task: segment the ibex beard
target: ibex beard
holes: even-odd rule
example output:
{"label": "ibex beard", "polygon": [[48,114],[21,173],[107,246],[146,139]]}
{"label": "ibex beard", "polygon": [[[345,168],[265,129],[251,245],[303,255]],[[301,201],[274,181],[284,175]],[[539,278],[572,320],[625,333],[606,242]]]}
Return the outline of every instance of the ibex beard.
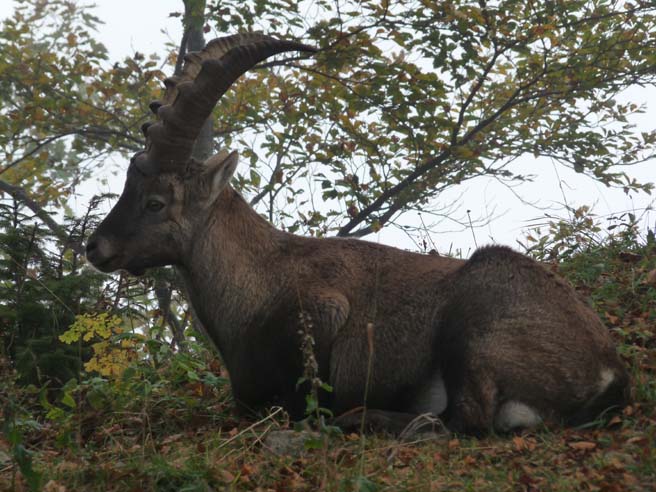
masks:
{"label": "ibex beard", "polygon": [[[278,230],[261,218],[229,184],[238,162],[237,153],[224,151],[202,163],[191,157],[194,140],[219,98],[241,74],[266,57],[285,51],[314,51],[305,45],[251,33],[213,40],[203,51],[188,56],[182,76],[167,80],[164,101],[150,104],[160,121],[144,128],[148,147],[131,159],[123,195],[86,244],[88,260],[105,273],[122,268],[137,275],[154,266],[174,265],[183,280],[189,300],[212,342],[217,346],[229,371],[234,397],[245,409],[280,404],[295,418],[304,417],[306,388],[296,384],[303,371],[299,330],[299,313],[305,312],[310,320],[319,377],[330,384],[334,391],[322,394],[321,405],[339,415],[357,407],[367,407],[365,421],[370,428],[400,431],[418,414],[429,413],[441,417],[452,430],[468,432],[508,431],[547,422],[576,424],[592,420],[608,409],[622,407],[629,397],[629,377],[608,332],[594,312],[564,280],[531,259],[500,246],[481,248],[467,261],[434,255],[423,255],[355,239],[301,237]],[[350,413],[335,422],[346,427],[360,422],[361,414]]]}

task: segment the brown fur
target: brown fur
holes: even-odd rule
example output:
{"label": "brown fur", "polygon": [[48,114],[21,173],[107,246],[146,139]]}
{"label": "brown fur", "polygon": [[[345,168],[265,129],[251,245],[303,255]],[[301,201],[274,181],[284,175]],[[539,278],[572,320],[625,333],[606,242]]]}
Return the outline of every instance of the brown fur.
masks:
{"label": "brown fur", "polygon": [[[211,169],[191,165],[184,175],[168,174],[146,177],[131,167],[123,195],[88,243],[88,259],[104,272],[122,268],[139,274],[151,266],[174,264],[184,280],[191,303],[211,339],[220,350],[229,372],[235,397],[246,408],[281,403],[295,419],[304,416],[304,392],[296,387],[303,368],[299,346],[299,312],[310,314],[320,375],[335,388],[322,402],[337,414],[363,404],[369,356],[367,325],[373,325],[373,352],[367,406],[379,410],[380,421],[406,421],[416,408],[419,396],[441,373],[449,400],[443,416],[452,428],[467,432],[484,432],[495,428],[495,416],[504,403],[517,400],[537,411],[543,420],[577,423],[595,418],[603,409],[626,402],[628,377],[604,326],[584,301],[559,277],[528,258],[503,247],[487,247],[476,252],[469,261],[409,252],[360,240],[333,238],[321,239],[295,236],[275,229],[252,210],[242,197],[225,183],[215,202],[208,203],[214,177],[221,167],[213,164]],[[156,214],[145,210],[151,196],[166,203]],[[600,389],[600,373],[610,369],[613,377],[607,388]]]}

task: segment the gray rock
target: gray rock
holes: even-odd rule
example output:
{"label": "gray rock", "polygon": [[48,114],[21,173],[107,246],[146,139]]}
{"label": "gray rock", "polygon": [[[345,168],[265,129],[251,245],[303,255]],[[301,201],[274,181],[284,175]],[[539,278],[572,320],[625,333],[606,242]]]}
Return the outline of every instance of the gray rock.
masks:
{"label": "gray rock", "polygon": [[319,433],[310,431],[280,430],[276,430],[268,433],[263,442],[263,446],[274,454],[281,456],[299,456],[306,452],[305,442],[312,440],[320,439]]}

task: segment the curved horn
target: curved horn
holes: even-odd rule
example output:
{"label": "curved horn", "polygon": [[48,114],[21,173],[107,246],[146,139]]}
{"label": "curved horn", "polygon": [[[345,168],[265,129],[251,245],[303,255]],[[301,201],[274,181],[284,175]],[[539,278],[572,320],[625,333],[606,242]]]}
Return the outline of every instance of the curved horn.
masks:
{"label": "curved horn", "polygon": [[162,170],[175,168],[187,162],[190,157],[194,143],[204,123],[221,97],[240,76],[258,63],[273,55],[288,51],[316,52],[314,48],[297,42],[280,40],[265,35],[252,33],[235,35],[216,39],[209,42],[203,50],[187,54],[181,76],[168,77],[164,82],[166,89],[162,101],[155,101],[150,104],[151,110],[157,114],[159,121],[143,128],[147,141],[147,149],[133,157],[132,162],[143,172],[149,173]]}

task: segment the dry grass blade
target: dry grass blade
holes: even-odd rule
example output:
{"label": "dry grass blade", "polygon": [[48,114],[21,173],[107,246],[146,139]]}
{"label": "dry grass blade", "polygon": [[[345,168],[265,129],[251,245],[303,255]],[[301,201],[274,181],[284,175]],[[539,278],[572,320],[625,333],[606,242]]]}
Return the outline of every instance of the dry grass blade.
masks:
{"label": "dry grass blade", "polygon": [[[275,410],[264,418],[254,423],[247,427],[219,445],[216,449],[221,449],[257,427],[268,421],[274,419],[272,418],[279,414],[284,410],[280,407],[276,407]],[[267,430],[268,431],[270,427],[268,427]]]}

